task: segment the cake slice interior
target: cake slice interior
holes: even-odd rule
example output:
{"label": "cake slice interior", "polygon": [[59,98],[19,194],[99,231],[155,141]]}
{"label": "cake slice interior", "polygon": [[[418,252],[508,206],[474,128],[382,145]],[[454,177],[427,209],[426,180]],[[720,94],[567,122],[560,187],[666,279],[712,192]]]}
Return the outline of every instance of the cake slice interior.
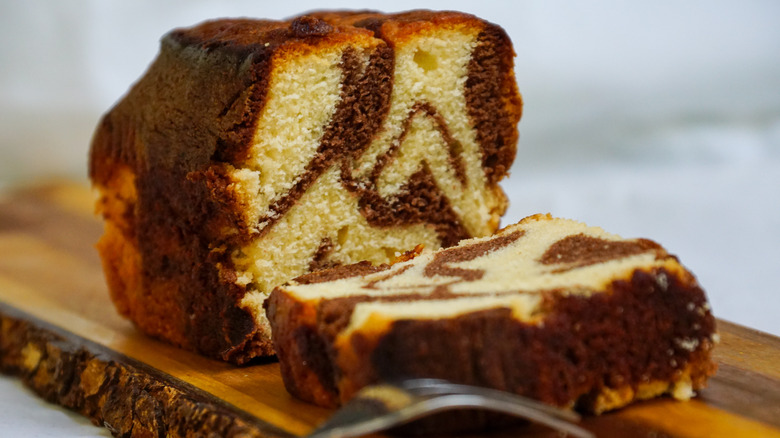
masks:
{"label": "cake slice interior", "polygon": [[692,274],[655,242],[644,239],[625,239],[579,222],[538,214],[502,230],[494,236],[467,240],[452,248],[424,252],[413,259],[383,266],[360,264],[309,274],[276,288],[267,306],[286,386],[294,395],[321,405],[335,406],[348,400],[362,387],[379,381],[421,377],[439,378],[505,390],[561,406],[575,406],[597,413],[623,406],[633,401],[668,393],[685,400],[703,386],[715,367],[709,355],[716,339],[714,319],[705,296]]}
{"label": "cake slice interior", "polygon": [[[239,283],[248,287],[241,306],[252,311],[261,327],[268,327],[261,304],[275,286],[310,270],[365,261],[384,263],[420,243],[432,249],[452,245],[464,237],[489,235],[495,230],[507,204],[496,182],[499,172],[487,166],[469,106],[480,107],[476,88],[488,86],[474,78],[492,66],[477,64],[486,56],[480,52],[500,50],[495,35],[485,31],[485,24],[464,15],[436,16],[438,21],[425,21],[427,17],[408,15],[407,21],[376,14],[343,15],[322,13],[320,18],[339,27],[372,20],[388,20],[388,26],[371,21],[377,28],[367,47],[355,48],[355,43],[274,60],[266,104],[257,121],[257,133],[246,159],[233,165],[230,175],[247,208],[246,219],[256,236],[231,252]],[[489,80],[502,80],[495,70]],[[508,168],[507,150],[502,165]],[[498,121],[508,116],[496,114]]]}

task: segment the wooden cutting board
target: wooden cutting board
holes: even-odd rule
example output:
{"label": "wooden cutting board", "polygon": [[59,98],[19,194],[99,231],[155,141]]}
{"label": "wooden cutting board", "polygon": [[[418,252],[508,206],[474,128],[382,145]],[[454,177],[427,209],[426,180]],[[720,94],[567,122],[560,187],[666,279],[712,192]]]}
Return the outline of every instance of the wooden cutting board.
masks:
{"label": "wooden cutting board", "polygon": [[[308,432],[333,412],[291,398],[283,387],[277,363],[272,359],[238,367],[201,357],[144,336],[116,314],[108,296],[99,260],[93,246],[101,233],[101,224],[92,214],[92,194],[85,184],[59,182],[18,190],[0,197],[0,370],[19,377],[44,398],[70,408],[109,428],[115,435],[152,436],[203,435],[209,433],[219,436],[297,436]],[[780,339],[725,321],[719,321],[721,341],[715,352],[720,370],[699,397],[687,403],[661,399],[637,404],[617,412],[584,419],[583,426],[603,437],[667,436],[680,437],[780,437]],[[534,424],[487,435],[492,437],[525,436],[534,437],[559,436],[554,432]]]}

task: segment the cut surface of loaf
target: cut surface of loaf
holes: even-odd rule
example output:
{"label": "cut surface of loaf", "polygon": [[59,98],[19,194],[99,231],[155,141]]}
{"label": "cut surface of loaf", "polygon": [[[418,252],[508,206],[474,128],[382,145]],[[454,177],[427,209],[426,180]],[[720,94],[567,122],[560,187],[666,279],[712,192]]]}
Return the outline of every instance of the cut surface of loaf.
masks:
{"label": "cut surface of loaf", "polygon": [[536,214],[489,237],[466,240],[454,247],[423,253],[410,260],[379,266],[364,263],[308,274],[276,288],[266,303],[286,388],[297,397],[324,406],[336,406],[349,400],[360,388],[376,382],[412,378],[438,378],[513,392],[555,405],[598,413],[624,406],[633,401],[668,394],[684,400],[703,387],[715,368],[710,356],[716,339],[715,322],[705,295],[692,274],[655,242],[644,239],[626,239],[578,222]]}
{"label": "cut surface of loaf", "polygon": [[430,248],[451,246],[463,238],[492,234],[506,208],[506,199],[498,184],[514,160],[521,103],[514,78],[512,45],[502,29],[470,15],[452,12],[417,11],[392,15],[364,12],[315,12],[283,22],[245,19],[210,21],[188,29],[174,30],[163,38],[159,55],[144,76],[103,119],[96,132],[90,154],[90,176],[99,193],[98,209],[105,218],[105,233],[98,245],[111,294],[119,311],[147,333],[210,356],[241,363],[254,357],[273,354],[269,328],[262,304],[274,286],[312,270],[367,260],[380,264],[421,243]]}

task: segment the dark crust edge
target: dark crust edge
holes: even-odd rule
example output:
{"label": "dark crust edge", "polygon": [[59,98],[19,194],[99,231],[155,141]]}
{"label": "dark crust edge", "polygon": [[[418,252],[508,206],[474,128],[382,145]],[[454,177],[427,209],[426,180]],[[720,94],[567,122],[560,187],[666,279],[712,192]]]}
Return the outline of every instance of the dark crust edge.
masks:
{"label": "dark crust edge", "polygon": [[[202,51],[182,43],[170,34],[162,41],[160,54],[144,76],[114,108],[104,116],[91,146],[89,174],[96,185],[108,185],[122,174],[118,171],[125,166],[134,174],[138,197],[127,209],[134,233],[124,236],[142,255],[142,290],[111,291],[121,300],[141,302],[145,307],[150,297],[169,303],[168,311],[184,338],[177,345],[235,363],[243,363],[255,356],[273,354],[271,341],[258,339],[253,316],[235,305],[246,292],[228,277],[232,263],[225,249],[227,243],[221,236],[224,229],[240,229],[245,226],[236,212],[239,201],[230,189],[230,181],[219,161],[239,156],[253,128],[252,114],[263,104],[265,89],[265,72],[269,67],[270,50],[258,49],[250,55]],[[171,340],[172,334],[156,329],[155,320],[134,319],[140,329],[154,336]],[[183,95],[165,85],[173,79],[202,92],[195,95]],[[176,110],[177,106],[195,106],[202,110],[186,114]],[[193,61],[202,67],[196,69],[186,67]],[[214,74],[229,80],[213,81]],[[144,105],[149,99],[157,104]],[[107,276],[120,274],[106,272]]]}
{"label": "dark crust edge", "polygon": [[[689,302],[698,310],[707,304],[705,294],[691,278],[680,279],[661,267],[650,272],[636,269],[630,279],[614,281],[605,292],[586,297],[549,292],[543,299],[544,317],[541,324],[531,325],[514,321],[507,310],[483,311],[442,322],[397,321],[377,342],[365,339],[352,342],[357,355],[371,355],[371,367],[365,367],[366,376],[349,376],[359,382],[420,376],[443,378],[457,382],[491,387],[529,396],[561,407],[576,402],[581,410],[591,411],[597,394],[604,388],[636,387],[642,383],[673,380],[690,364],[694,389],[703,387],[708,376],[714,374],[715,366],[710,357],[713,345],[710,338],[716,332],[714,316],[707,310],[703,315],[689,309]],[[693,352],[675,346],[675,339],[695,339],[699,344]],[[465,344],[452,337],[451,333],[469,333],[470,341]],[[660,285],[659,276],[666,276],[668,287]],[[508,339],[507,343],[493,343],[489,339]],[[462,363],[463,367],[450,367],[453,362]],[[414,333],[427,333],[425,338]]]}
{"label": "dark crust edge", "polygon": [[[397,321],[381,333],[368,337],[357,334],[352,337],[346,357],[336,351],[329,328],[343,326],[356,300],[327,300],[316,307],[316,322],[309,316],[305,324],[319,333],[318,348],[310,350],[302,338],[288,338],[296,327],[284,326],[275,339],[309,361],[308,370],[302,370],[299,362],[289,362],[287,357],[279,356],[281,368],[289,377],[304,372],[315,378],[304,387],[294,378],[284,378],[289,391],[301,399],[326,406],[336,406],[350,399],[353,394],[339,393],[335,388],[354,390],[380,380],[414,377],[434,377],[510,391],[561,406],[575,403],[583,411],[596,411],[595,396],[604,388],[635,387],[653,381],[673,381],[689,364],[694,389],[702,389],[717,367],[711,357],[713,345],[710,337],[716,330],[714,317],[706,307],[706,296],[690,274],[683,272],[679,278],[661,268],[649,272],[637,269],[629,279],[616,281],[603,292],[587,297],[549,291],[543,298],[544,324],[534,325],[516,322],[506,310],[482,311],[443,321]],[[292,315],[310,314],[305,306],[277,289],[271,299],[284,304],[279,315],[272,309],[268,317],[286,319],[286,311],[293,309]],[[674,345],[675,338],[696,340],[700,343],[693,352]],[[702,314],[689,310],[689,303],[702,310]],[[345,370],[344,360],[358,360]],[[574,326],[578,326],[582,336],[571,334]],[[634,364],[623,355],[638,358]],[[329,366],[316,365],[317,361],[329,362]],[[493,342],[497,338],[512,342]]]}
{"label": "dark crust edge", "polygon": [[[92,421],[95,425],[105,427],[115,436],[160,436],[183,437],[194,436],[253,437],[292,437],[293,435],[259,419],[187,383],[95,343],[60,329],[7,305],[0,303],[0,372],[19,378],[24,384],[44,399],[79,413]],[[33,362],[24,353],[33,349],[41,353],[40,358]]]}

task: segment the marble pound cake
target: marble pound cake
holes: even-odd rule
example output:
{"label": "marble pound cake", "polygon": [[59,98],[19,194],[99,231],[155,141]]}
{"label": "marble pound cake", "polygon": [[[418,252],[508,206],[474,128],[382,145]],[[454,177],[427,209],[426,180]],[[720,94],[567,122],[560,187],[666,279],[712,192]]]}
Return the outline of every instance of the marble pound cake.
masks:
{"label": "marble pound cake", "polygon": [[491,237],[466,240],[455,246],[389,265],[354,264],[308,274],[276,288],[266,304],[285,384],[294,396],[326,407],[346,403],[360,388],[375,382],[420,377],[436,378],[505,390],[555,405],[599,413],[667,393],[678,399],[690,398],[716,370],[710,354],[717,339],[714,319],[705,295],[692,274],[655,242],[643,239],[627,240],[578,222],[538,214],[506,228]]}
{"label": "marble pound cake", "polygon": [[318,12],[283,21],[241,19],[209,21],[191,28],[174,30],[162,39],[160,53],[145,74],[103,118],[95,134],[90,153],[90,176],[99,194],[98,209],[105,219],[105,232],[98,245],[111,295],[119,311],[146,333],[210,356],[238,363],[273,353],[268,322],[262,304],[274,286],[313,270],[368,260],[380,264],[421,243],[431,248],[453,245],[463,238],[494,233],[507,202],[498,185],[514,159],[522,102],[515,85],[512,45],[502,28],[463,13],[418,11],[393,15],[364,12]]}

